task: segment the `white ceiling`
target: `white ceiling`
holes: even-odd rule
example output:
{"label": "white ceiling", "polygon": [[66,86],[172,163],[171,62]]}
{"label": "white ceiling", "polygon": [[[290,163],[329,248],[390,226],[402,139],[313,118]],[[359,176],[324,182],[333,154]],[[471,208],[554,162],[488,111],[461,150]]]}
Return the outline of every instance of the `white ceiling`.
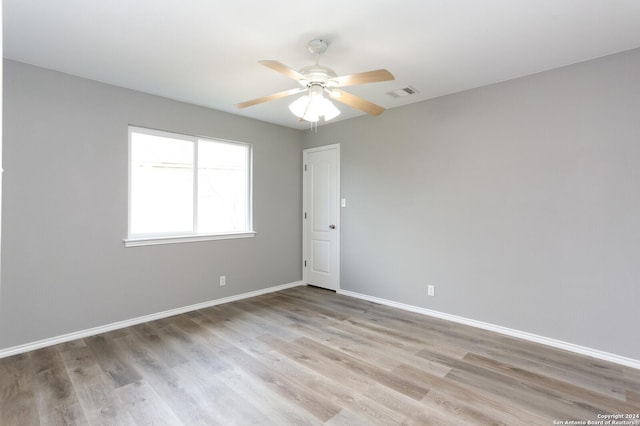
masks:
{"label": "white ceiling", "polygon": [[[322,36],[332,43],[320,63],[332,68],[340,75],[385,68],[395,74],[395,81],[350,87],[346,90],[387,108],[391,108],[558,67],[633,48],[640,47],[640,0],[331,0],[317,1],[295,0],[4,0],[4,55],[8,58],[108,83],[294,128],[306,128],[309,124],[300,122],[286,108],[295,96],[239,110],[234,107],[236,103],[296,87],[295,82],[257,63],[260,59],[273,59],[297,69],[312,63],[312,58],[305,48],[306,41]],[[408,85],[415,87],[421,93],[405,98],[393,98],[386,93]],[[336,120],[362,115],[360,111],[337,103],[342,113]]]}

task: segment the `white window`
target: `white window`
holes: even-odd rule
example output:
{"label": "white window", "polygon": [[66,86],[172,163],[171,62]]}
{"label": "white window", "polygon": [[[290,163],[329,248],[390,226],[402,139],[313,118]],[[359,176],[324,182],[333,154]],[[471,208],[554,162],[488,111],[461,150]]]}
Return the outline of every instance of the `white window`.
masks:
{"label": "white window", "polygon": [[129,126],[129,224],[128,237],[124,242],[129,246],[217,239],[250,237],[254,235],[252,227],[251,172],[252,154],[251,145],[227,141],[201,138]]}

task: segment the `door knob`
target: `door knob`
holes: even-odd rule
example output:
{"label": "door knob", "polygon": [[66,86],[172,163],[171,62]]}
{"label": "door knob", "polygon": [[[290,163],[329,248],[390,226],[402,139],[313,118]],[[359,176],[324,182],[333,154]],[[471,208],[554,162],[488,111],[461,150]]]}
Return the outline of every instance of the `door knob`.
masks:
{"label": "door knob", "polygon": [[332,224],[333,225],[329,225],[329,228],[333,230],[334,228],[335,230],[336,226]]}

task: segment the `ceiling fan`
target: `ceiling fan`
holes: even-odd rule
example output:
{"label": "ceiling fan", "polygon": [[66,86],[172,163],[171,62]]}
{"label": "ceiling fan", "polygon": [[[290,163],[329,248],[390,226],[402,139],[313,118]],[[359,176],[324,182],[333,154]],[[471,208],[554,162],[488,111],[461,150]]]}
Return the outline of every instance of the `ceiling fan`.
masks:
{"label": "ceiling fan", "polygon": [[330,68],[319,64],[319,58],[328,49],[329,41],[322,39],[314,39],[307,44],[307,48],[314,57],[315,64],[303,68],[297,71],[275,60],[261,60],[259,63],[297,81],[301,87],[288,90],[263,97],[236,104],[239,109],[305,92],[308,92],[288,106],[292,113],[304,121],[317,122],[322,116],[326,122],[341,113],[324,95],[326,94],[332,99],[360,110],[374,116],[381,114],[384,108],[338,88],[352,86],[362,84],[394,80],[394,76],[389,71],[382,69],[354,74],[339,76]]}

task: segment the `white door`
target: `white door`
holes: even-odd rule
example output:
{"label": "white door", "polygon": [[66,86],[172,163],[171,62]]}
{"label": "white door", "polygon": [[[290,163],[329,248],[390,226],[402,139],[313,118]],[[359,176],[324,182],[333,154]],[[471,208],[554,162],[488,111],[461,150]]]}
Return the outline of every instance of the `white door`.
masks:
{"label": "white door", "polygon": [[340,160],[340,144],[337,144],[303,150],[303,279],[305,283],[337,291],[339,287],[339,237],[340,233],[339,220],[340,172],[339,168]]}

